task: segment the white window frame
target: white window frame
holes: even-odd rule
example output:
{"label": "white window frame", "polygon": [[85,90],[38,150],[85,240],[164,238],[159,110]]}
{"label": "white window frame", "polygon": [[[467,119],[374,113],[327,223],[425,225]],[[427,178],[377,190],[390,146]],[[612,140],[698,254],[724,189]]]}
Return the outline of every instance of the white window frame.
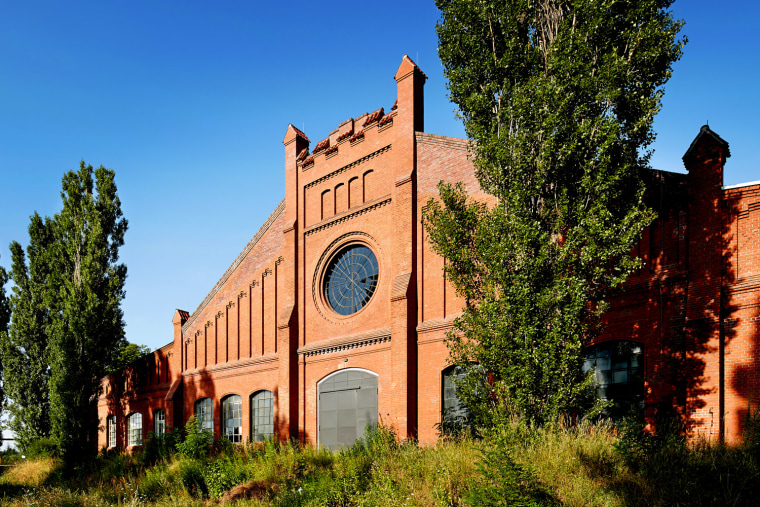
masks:
{"label": "white window frame", "polygon": [[111,448],[116,447],[116,415],[111,415],[107,417],[107,447]]}
{"label": "white window frame", "polygon": [[166,433],[165,411],[162,409],[155,409],[153,415],[154,413],[154,435],[162,435]]}
{"label": "white window frame", "polygon": [[143,429],[142,421],[142,415],[139,411],[131,414],[127,418],[127,428],[128,446],[141,446],[143,441],[142,435]]}
{"label": "white window frame", "polygon": [[236,394],[232,394],[225,397],[222,401],[222,427],[223,436],[233,443],[242,443],[242,397]]}

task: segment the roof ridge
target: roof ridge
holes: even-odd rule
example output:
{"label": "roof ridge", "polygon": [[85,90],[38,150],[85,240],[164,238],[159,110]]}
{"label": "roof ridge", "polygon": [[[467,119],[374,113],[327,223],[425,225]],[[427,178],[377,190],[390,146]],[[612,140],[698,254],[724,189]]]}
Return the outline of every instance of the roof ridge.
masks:
{"label": "roof ridge", "polygon": [[242,251],[224,273],[197,308],[193,312],[182,328],[183,333],[190,327],[200,313],[218,292],[234,271],[253,248],[282,212],[285,207],[285,199],[283,199],[271,214]]}

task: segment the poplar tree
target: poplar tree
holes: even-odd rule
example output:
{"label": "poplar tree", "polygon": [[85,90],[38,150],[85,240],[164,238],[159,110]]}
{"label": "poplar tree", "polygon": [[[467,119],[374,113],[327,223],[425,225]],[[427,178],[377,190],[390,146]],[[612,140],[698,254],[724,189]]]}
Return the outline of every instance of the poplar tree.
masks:
{"label": "poplar tree", "polygon": [[14,241],[10,246],[12,257],[11,278],[14,284],[11,305],[13,310],[9,332],[0,341],[0,354],[4,368],[3,384],[9,404],[10,421],[9,428],[14,431],[17,445],[23,452],[34,440],[50,436],[50,406],[48,394],[50,373],[47,332],[49,317],[50,292],[47,285],[50,266],[46,255],[52,240],[50,219],[43,220],[36,212],[31,218],[29,228],[30,242],[27,248],[28,260],[21,245]]}
{"label": "poplar tree", "polygon": [[128,222],[123,217],[112,170],[101,167],[95,170],[82,161],[79,171],[71,171],[64,175],[62,183],[63,209],[54,217],[52,231],[53,240],[49,252],[50,272],[48,286],[51,291],[49,332],[51,433],[58,443],[64,460],[70,464],[95,450],[94,438],[97,427],[96,405],[102,378],[115,360],[124,341],[123,316],[120,304],[125,295],[126,266],[118,263],[119,249],[123,244]]}
{"label": "poplar tree", "polygon": [[[8,323],[9,323],[11,311],[10,306],[5,289],[5,285],[8,281],[9,277],[5,269],[0,265],[0,343],[7,339]],[[2,386],[0,386],[0,408],[3,404],[4,400],[4,394]],[[0,355],[0,374],[2,371],[2,358]]]}
{"label": "poplar tree", "polygon": [[600,331],[600,317],[607,307],[605,299],[640,264],[629,253],[654,215],[643,204],[642,172],[649,166],[650,146],[655,137],[652,126],[672,64],[680,58],[684,40],[677,39],[681,25],[668,10],[673,0],[518,0],[502,1],[436,0],[442,16],[437,27],[439,47],[451,100],[456,104],[471,143],[471,154],[481,189],[492,197],[488,204],[474,201],[460,184],[440,184],[440,199],[431,201],[423,218],[435,250],[447,259],[446,275],[466,301],[466,307],[448,340],[452,361],[469,372],[459,383],[459,394],[482,424],[503,413],[516,414],[537,425],[555,419],[561,414],[578,413],[590,402],[590,377],[582,372],[582,351]]}

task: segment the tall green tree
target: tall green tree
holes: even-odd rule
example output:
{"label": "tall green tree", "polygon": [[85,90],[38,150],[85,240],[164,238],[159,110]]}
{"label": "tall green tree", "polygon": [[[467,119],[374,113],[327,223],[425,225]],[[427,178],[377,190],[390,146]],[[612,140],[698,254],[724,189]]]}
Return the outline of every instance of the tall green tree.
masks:
{"label": "tall green tree", "polygon": [[[0,267],[0,343],[7,339],[8,324],[10,320],[11,311],[10,304],[5,291],[5,285],[9,279],[7,272],[1,265]],[[4,401],[4,394],[2,386],[0,386],[0,406],[2,406]],[[0,374],[2,371],[2,358],[0,355]]]}
{"label": "tall green tree", "polygon": [[642,171],[647,168],[654,135],[652,126],[672,64],[680,58],[684,41],[677,39],[681,25],[668,10],[673,0],[436,0],[442,16],[438,25],[439,49],[452,101],[457,105],[472,147],[472,155],[481,189],[494,198],[489,206],[472,200],[461,185],[439,185],[441,199],[431,201],[423,218],[435,250],[447,259],[447,275],[468,304],[448,342],[453,361],[471,372],[460,384],[460,393],[481,423],[502,412],[516,413],[537,424],[577,410],[587,402],[589,377],[582,372],[582,350],[598,333],[607,295],[622,284],[638,263],[629,253],[653,215],[643,204]]}
{"label": "tall green tree", "polygon": [[11,305],[13,311],[9,332],[0,339],[0,354],[4,368],[3,384],[9,404],[10,428],[14,431],[17,445],[23,452],[34,440],[50,436],[50,408],[48,386],[50,375],[47,329],[49,318],[50,291],[47,284],[50,271],[47,253],[52,241],[52,227],[49,219],[43,220],[36,212],[31,218],[29,228],[30,242],[27,248],[28,260],[21,245],[14,241],[10,246],[12,257],[11,279],[14,283]]}
{"label": "tall green tree", "polygon": [[95,448],[96,412],[97,396],[100,390],[100,380],[117,357],[124,340],[123,316],[120,304],[125,295],[126,266],[118,263],[119,249],[123,244],[128,222],[123,218],[113,171],[101,166],[96,170],[82,161],[79,171],[71,171],[64,175],[62,185],[63,209],[53,218],[53,241],[49,252],[51,269],[48,285],[52,290],[49,341],[51,375],[50,382],[51,434],[57,441],[65,461],[72,463]]}

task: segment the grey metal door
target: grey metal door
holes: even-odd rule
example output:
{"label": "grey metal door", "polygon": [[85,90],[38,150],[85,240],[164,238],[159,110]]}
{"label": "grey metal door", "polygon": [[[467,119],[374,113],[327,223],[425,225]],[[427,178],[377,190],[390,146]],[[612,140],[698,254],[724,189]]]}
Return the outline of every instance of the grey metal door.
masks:
{"label": "grey metal door", "polygon": [[318,384],[319,406],[318,422],[319,426],[319,444],[332,449],[351,446],[357,439],[362,437],[367,426],[376,427],[378,419],[378,378],[375,374],[361,370],[345,370],[330,376]]}

